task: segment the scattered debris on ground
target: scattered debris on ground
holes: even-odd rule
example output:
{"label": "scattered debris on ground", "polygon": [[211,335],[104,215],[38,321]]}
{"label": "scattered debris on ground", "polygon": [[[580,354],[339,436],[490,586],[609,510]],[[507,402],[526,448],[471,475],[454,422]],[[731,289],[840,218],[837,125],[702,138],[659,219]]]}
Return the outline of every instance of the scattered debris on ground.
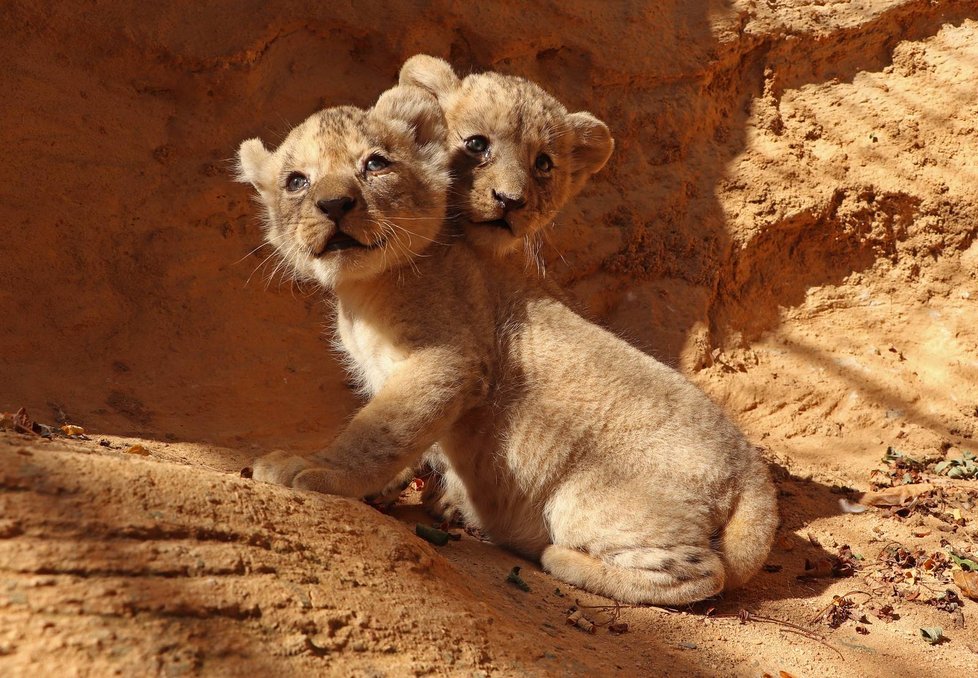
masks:
{"label": "scattered debris on ground", "polygon": [[521,570],[521,566],[514,566],[507,575],[506,581],[514,585],[518,588],[525,592],[530,592],[531,590],[528,584],[520,575]]}
{"label": "scattered debris on ground", "polygon": [[427,541],[438,546],[446,546],[451,540],[451,535],[447,532],[438,528],[418,523],[415,527],[416,534]]}

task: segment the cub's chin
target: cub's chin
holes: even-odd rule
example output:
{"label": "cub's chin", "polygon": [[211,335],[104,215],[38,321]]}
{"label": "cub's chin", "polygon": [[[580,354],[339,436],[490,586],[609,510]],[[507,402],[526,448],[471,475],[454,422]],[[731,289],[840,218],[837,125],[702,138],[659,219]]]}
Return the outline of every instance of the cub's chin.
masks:
{"label": "cub's chin", "polygon": [[316,280],[326,287],[331,288],[344,282],[365,280],[379,275],[391,266],[396,255],[389,250],[389,243],[383,242],[367,247],[342,242],[329,245],[321,254],[309,258],[310,268]]}
{"label": "cub's chin", "polygon": [[391,254],[384,256],[388,243],[380,242],[372,246],[364,246],[341,237],[333,239],[326,243],[320,252],[314,253],[301,246],[290,247],[290,242],[278,248],[280,253],[296,274],[298,278],[317,283],[329,289],[344,281],[367,278],[380,274],[391,262]]}
{"label": "cub's chin", "polygon": [[517,213],[495,219],[487,219],[470,216],[465,228],[466,238],[480,251],[493,256],[503,256],[515,251],[521,251],[529,244],[543,236],[539,232],[547,222]]}
{"label": "cub's chin", "polygon": [[479,250],[494,256],[502,256],[521,248],[523,244],[523,238],[517,237],[507,225],[490,222],[470,222],[466,227],[465,231],[466,238]]}

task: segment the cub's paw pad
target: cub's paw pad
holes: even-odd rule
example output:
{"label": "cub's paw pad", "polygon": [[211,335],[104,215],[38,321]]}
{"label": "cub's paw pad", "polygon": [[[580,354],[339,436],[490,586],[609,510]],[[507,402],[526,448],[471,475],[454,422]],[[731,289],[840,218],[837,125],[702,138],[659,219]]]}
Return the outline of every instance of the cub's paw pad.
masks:
{"label": "cub's paw pad", "polygon": [[282,451],[278,451],[263,456],[255,460],[253,467],[253,476],[254,480],[289,486],[293,486],[295,479],[302,471],[314,467],[314,463],[303,457]]}

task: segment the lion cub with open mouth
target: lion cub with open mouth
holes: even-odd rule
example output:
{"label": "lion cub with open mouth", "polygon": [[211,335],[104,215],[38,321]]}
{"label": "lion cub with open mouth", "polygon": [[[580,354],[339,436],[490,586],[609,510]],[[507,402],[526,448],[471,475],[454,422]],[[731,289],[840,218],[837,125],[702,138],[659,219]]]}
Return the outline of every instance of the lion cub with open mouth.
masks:
{"label": "lion cub with open mouth", "polygon": [[465,487],[480,524],[496,541],[536,559],[559,579],[620,600],[675,605],[696,601],[745,582],[765,560],[777,521],[774,490],[759,454],[703,393],[675,372],[573,312],[554,292],[507,260],[490,260],[442,219],[449,177],[446,131],[438,102],[423,90],[401,86],[384,94],[370,111],[339,107],[315,115],[292,131],[280,147],[269,153],[257,139],[244,142],[239,153],[242,179],[255,184],[268,213],[268,239],[296,271],[336,291],[338,341],[371,398],[327,448],[307,458],[277,452],[255,461],[255,479],[358,498],[377,490],[437,441]]}

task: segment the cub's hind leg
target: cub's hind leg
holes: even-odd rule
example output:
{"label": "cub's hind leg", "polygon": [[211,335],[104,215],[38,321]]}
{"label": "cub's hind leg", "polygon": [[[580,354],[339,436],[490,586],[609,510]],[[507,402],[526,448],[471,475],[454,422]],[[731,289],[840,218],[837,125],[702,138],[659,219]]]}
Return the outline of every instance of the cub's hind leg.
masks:
{"label": "cub's hind leg", "polygon": [[685,605],[713,596],[723,589],[725,577],[724,565],[718,554],[708,546],[642,547],[626,548],[608,552],[600,556],[558,545],[549,545],[540,557],[544,569],[557,578],[594,593],[601,594],[622,602],[664,605]]}
{"label": "cub's hind leg", "polygon": [[427,480],[422,495],[422,504],[430,516],[449,523],[469,527],[481,527],[464,484],[440,449],[436,446],[427,452],[424,458],[421,471]]}

